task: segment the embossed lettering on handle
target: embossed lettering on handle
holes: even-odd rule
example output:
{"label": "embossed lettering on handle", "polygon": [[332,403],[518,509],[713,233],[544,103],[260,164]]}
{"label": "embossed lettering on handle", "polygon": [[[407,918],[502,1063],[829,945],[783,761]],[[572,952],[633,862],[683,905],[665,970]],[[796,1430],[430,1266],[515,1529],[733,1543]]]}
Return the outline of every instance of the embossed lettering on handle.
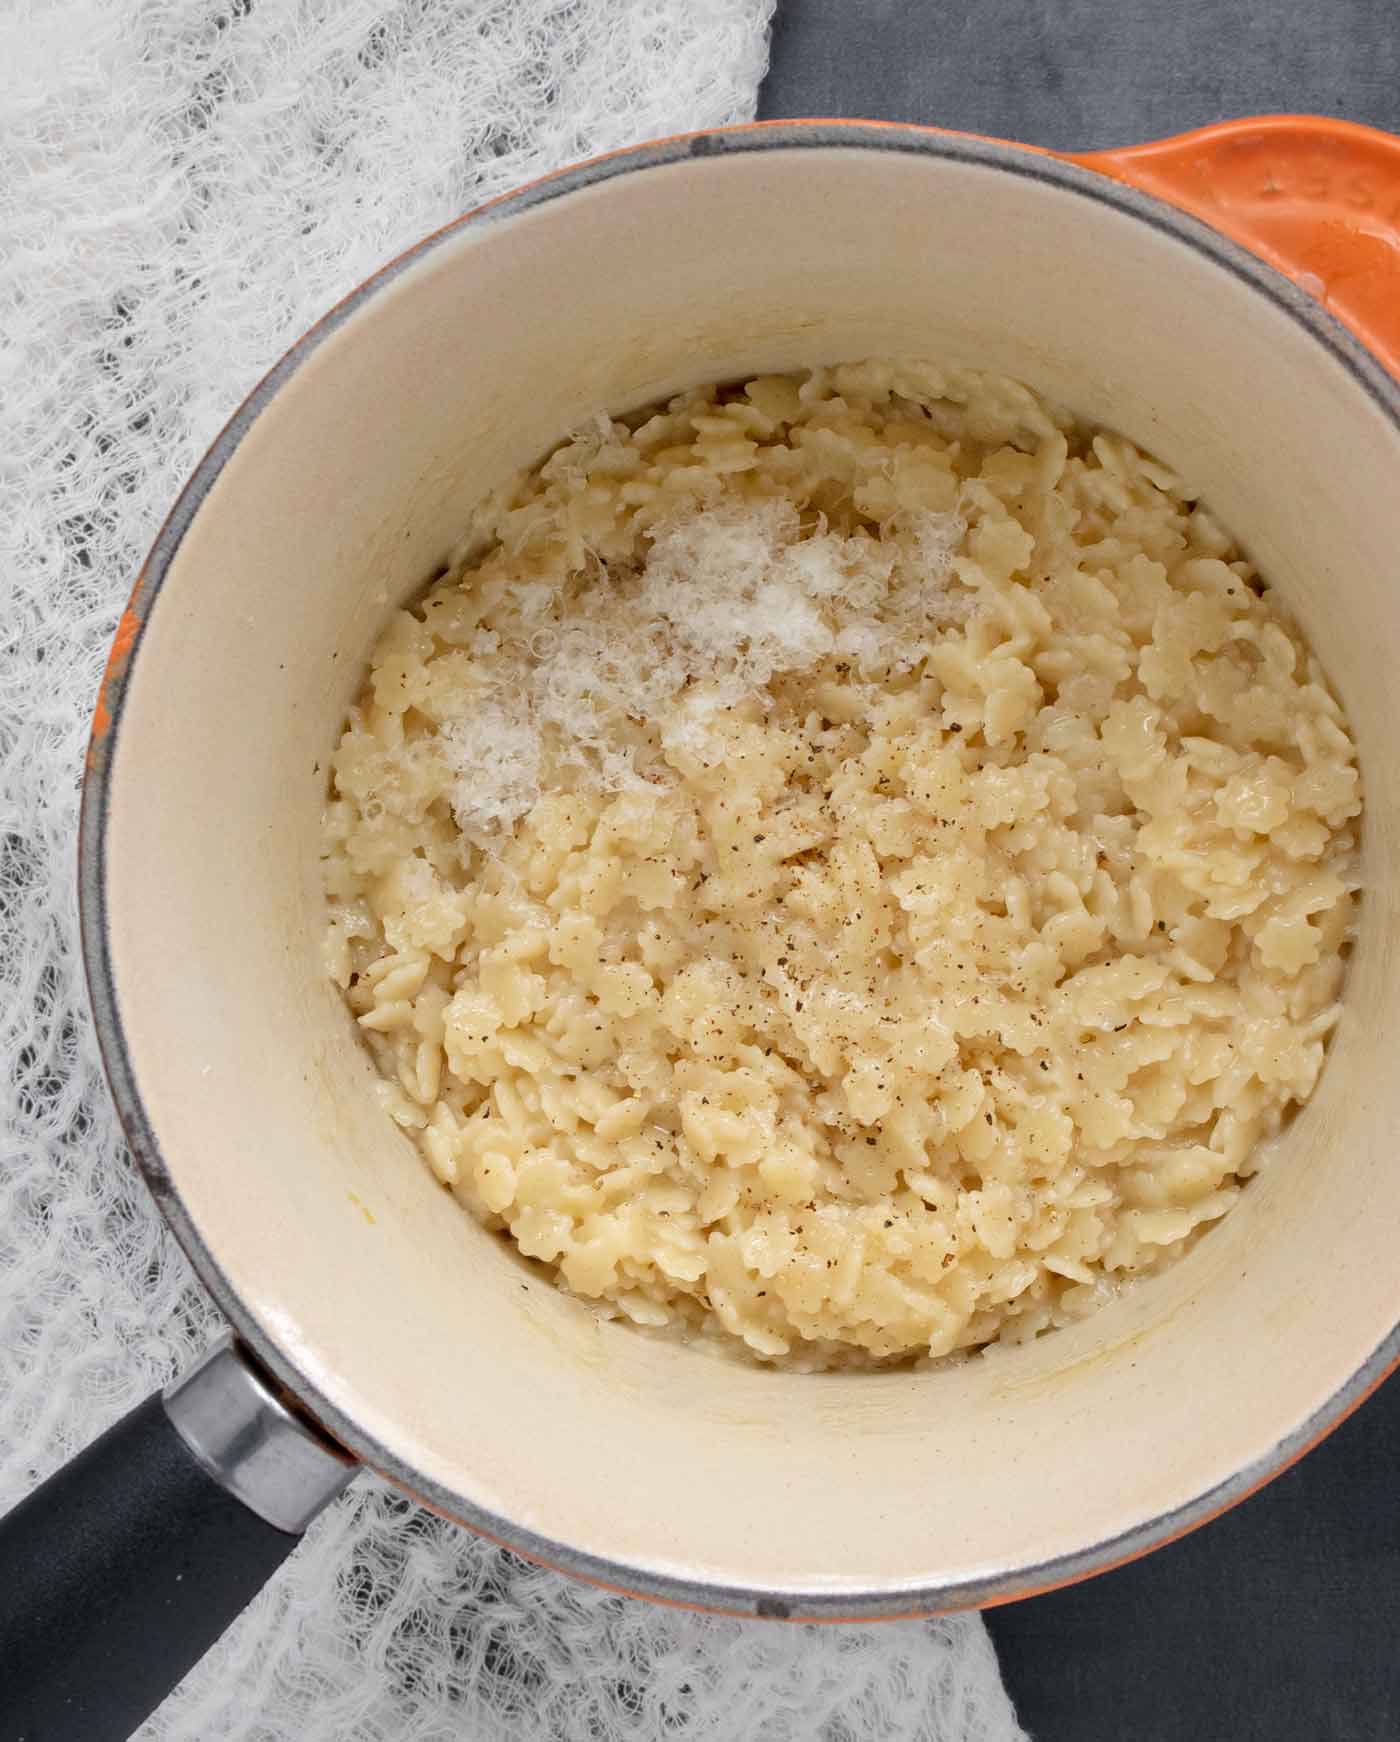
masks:
{"label": "embossed lettering on handle", "polygon": [[1062,155],[1192,213],[1270,263],[1313,296],[1355,333],[1389,370],[1400,378],[1400,138],[1357,124],[1321,117],[1284,115],[1229,122],[1161,141],[1107,152]]}

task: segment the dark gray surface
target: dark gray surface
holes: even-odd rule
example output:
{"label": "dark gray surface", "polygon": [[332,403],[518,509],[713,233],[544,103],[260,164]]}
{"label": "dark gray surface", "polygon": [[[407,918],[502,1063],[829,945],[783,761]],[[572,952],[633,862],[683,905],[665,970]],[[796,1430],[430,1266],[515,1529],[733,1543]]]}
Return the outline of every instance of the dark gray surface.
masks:
{"label": "dark gray surface", "polygon": [[1324,1442],[1260,1493],[1188,1536],[1126,1567],[1064,1590],[986,1613],[1011,1697],[1036,1742],[1393,1742],[1400,1735],[1400,1381],[1394,1377]]}
{"label": "dark gray surface", "polygon": [[[1298,1465],[1224,1517],[1132,1565],[1071,1588],[986,1613],[1010,1692],[1035,1742],[1400,1742],[1400,1375]],[[1184,0],[804,0],[779,0],[771,68],[759,106],[763,119],[818,114],[918,121],[1067,148],[1131,143],[1231,117],[1271,111],[1330,112],[1400,131],[1400,0]]]}
{"label": "dark gray surface", "polygon": [[1063,150],[1135,143],[1240,114],[1286,111],[1337,114],[1394,130],[1400,127],[1400,0],[1053,0],[780,0],[774,30],[774,60],[759,107],[762,118],[807,114],[904,120],[1021,139]]}

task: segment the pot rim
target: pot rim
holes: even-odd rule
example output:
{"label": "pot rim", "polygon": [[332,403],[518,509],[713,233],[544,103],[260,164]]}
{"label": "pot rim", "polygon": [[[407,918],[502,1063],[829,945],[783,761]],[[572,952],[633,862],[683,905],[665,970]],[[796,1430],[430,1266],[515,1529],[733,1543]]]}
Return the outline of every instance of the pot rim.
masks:
{"label": "pot rim", "polygon": [[1343,367],[1400,432],[1400,383],[1333,317],[1281,274],[1201,221],[1143,192],[1033,146],[901,123],[815,119],[747,124],[654,140],[566,167],[467,212],[405,250],[351,291],[286,351],[237,408],[188,479],[153,544],[121,619],[97,701],[82,791],[78,854],[79,927],[94,1025],[110,1090],[136,1164],[182,1249],[238,1335],[334,1438],[407,1495],[527,1558],[624,1594],[700,1610],[783,1619],[837,1621],[922,1616],[1017,1600],[1111,1569],[1173,1540],[1238,1503],[1292,1464],[1351,1413],[1400,1362],[1400,1322],[1305,1422],[1249,1465],[1179,1506],[1080,1550],[963,1581],[841,1591],[730,1586],[610,1559],[520,1526],[415,1471],[320,1392],[295,1358],[252,1313],[193,1221],[146,1111],[122,1025],[107,924],[106,843],[111,776],[131,669],[144,629],[184,535],[228,461],[267,405],[328,337],[405,271],[470,226],[497,223],[618,176],[708,157],[778,150],[858,149],[907,153],[1022,177],[1097,202],[1146,224],[1226,270],[1283,311]]}

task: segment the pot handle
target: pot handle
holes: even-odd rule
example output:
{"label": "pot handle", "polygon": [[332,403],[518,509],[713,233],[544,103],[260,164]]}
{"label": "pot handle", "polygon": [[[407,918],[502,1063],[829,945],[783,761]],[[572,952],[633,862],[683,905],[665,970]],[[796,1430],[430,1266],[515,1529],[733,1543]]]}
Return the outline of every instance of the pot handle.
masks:
{"label": "pot handle", "polygon": [[1327,117],[1279,115],[1231,121],[1156,142],[1101,152],[1059,154],[1193,214],[1262,258],[1323,303],[1394,374],[1400,378],[1400,138],[1369,127]]}
{"label": "pot handle", "polygon": [[288,1404],[242,1349],[227,1337],[164,1396],[155,1395],[131,1412],[0,1520],[0,1735],[4,1742],[123,1742],[192,1667],[294,1548],[306,1526],[350,1482],[356,1464]]}

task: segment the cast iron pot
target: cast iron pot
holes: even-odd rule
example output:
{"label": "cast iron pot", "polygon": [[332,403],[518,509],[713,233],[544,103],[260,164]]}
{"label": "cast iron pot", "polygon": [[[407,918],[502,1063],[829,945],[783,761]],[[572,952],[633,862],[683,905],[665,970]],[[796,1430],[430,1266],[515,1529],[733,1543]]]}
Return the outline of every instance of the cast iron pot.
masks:
{"label": "cast iron pot", "polygon": [[[1273,118],[1077,162],[1003,143],[866,123],[790,123],[662,141],[567,170],[448,226],[382,270],[302,338],[236,412],[171,511],[120,625],[94,726],[80,840],[84,942],[100,1045],[133,1152],[157,1201],[234,1330],[195,1373],[127,1418],[0,1525],[0,1699],[8,1736],[96,1739],[127,1734],[240,1608],[362,1463],[441,1512],[564,1571],[663,1601],[772,1618],[878,1618],[1001,1602],[1112,1566],[1199,1524],[1284,1467],[1376,1386],[1397,1356],[1400,1084],[1389,1050],[1400,1019],[1400,762],[1392,753],[1400,601],[1400,332],[1400,141],[1343,123]],[[379,627],[441,565],[475,500],[599,407],[625,409],[694,383],[857,356],[947,357],[1009,372],[1145,445],[1182,473],[1244,542],[1303,625],[1350,710],[1366,782],[1365,891],[1345,1014],[1317,1094],[1231,1215],[1170,1272],[1035,1345],[935,1371],[805,1376],[760,1370],[607,1323],[533,1275],[451,1203],[374,1099],[375,1072],[322,965],[318,833],[328,757]]]}

